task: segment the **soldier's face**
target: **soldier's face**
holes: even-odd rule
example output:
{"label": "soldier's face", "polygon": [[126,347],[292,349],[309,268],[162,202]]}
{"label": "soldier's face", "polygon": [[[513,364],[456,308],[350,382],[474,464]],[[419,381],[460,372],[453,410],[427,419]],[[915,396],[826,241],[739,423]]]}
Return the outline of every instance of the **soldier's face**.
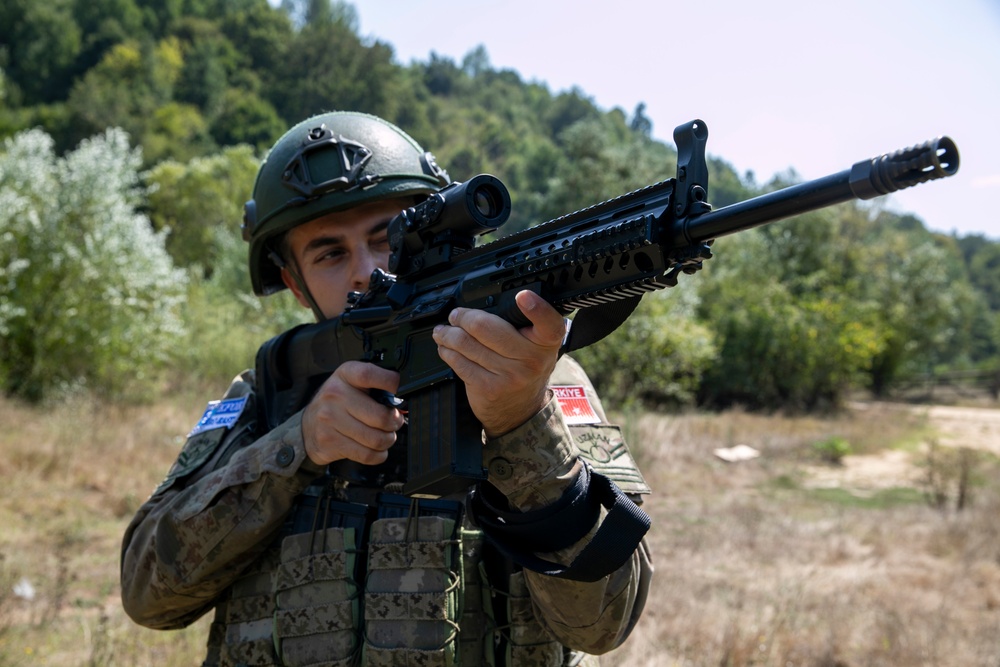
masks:
{"label": "soldier's face", "polygon": [[[363,291],[367,288],[371,274],[376,268],[387,269],[389,253],[387,226],[392,218],[413,202],[409,199],[395,199],[372,202],[346,211],[329,214],[294,228],[288,233],[287,242],[292,257],[313,296],[324,315],[329,318],[339,316],[346,306],[347,294],[352,291]],[[284,281],[303,307],[309,308],[308,301],[286,269],[281,273]]]}

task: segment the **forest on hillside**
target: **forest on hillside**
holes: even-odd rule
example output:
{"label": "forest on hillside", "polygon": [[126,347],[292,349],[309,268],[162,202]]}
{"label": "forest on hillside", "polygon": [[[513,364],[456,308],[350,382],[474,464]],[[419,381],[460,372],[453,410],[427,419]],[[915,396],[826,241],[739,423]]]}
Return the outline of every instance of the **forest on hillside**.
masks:
{"label": "forest on hillside", "polygon": [[[643,108],[601,110],[583,89],[556,92],[493,65],[482,46],[458,61],[434,55],[424,62],[398,64],[391,44],[360,37],[354,6],[335,0],[284,0],[279,7],[255,0],[0,0],[0,392],[36,403],[84,390],[115,399],[148,400],[180,382],[203,381],[222,387],[235,372],[251,365],[259,343],[308,316],[286,294],[258,299],[251,294],[239,225],[258,165],[270,145],[291,125],[320,111],[346,109],[370,112],[396,123],[418,140],[459,181],[483,172],[498,175],[512,192],[513,212],[507,231],[523,228],[675,175],[675,147],[654,139]],[[855,388],[884,395],[916,372],[1000,367],[1000,245],[985,237],[932,234],[917,217],[883,211],[877,203],[841,205],[717,241],[706,268],[674,289],[648,295],[626,328],[576,355],[608,396],[622,403],[810,409],[838,405]],[[712,156],[710,201],[717,208],[797,181],[792,172],[761,183]]]}

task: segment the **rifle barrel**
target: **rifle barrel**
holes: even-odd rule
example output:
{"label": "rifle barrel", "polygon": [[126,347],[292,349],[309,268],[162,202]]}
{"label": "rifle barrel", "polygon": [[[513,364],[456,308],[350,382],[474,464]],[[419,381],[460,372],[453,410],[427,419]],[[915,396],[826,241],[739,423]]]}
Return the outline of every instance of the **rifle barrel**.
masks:
{"label": "rifle barrel", "polygon": [[940,137],[918,145],[856,163],[849,169],[818,179],[795,185],[693,217],[676,221],[675,238],[684,239],[690,243],[699,243],[771,222],[853,199],[870,199],[929,181],[950,176],[957,172],[959,165],[959,156],[956,144],[948,137]]}

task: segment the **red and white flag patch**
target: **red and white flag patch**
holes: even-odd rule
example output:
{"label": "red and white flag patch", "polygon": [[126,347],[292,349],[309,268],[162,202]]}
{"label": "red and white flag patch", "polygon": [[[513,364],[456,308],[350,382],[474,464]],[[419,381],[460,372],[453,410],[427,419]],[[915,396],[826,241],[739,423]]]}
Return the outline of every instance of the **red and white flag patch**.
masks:
{"label": "red and white flag patch", "polygon": [[561,385],[550,387],[557,399],[567,424],[572,425],[600,423],[600,419],[587,396],[584,386],[575,386]]}

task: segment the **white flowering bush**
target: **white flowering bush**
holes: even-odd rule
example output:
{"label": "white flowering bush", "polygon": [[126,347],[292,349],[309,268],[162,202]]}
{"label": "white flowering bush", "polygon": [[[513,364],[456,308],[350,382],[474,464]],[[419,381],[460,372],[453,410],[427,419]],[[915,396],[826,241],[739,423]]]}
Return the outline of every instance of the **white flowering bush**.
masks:
{"label": "white flowering bush", "polygon": [[118,398],[141,387],[148,371],[167,358],[172,345],[184,331],[179,311],[186,292],[186,276],[174,266],[165,249],[163,234],[154,232],[148,218],[139,211],[144,198],[138,171],[141,163],[140,150],[131,148],[126,133],[113,129],[86,141],[63,157],[55,156],[52,139],[41,130],[28,130],[4,141],[0,150],[0,384],[5,393],[36,401],[70,387],[84,387]]}

